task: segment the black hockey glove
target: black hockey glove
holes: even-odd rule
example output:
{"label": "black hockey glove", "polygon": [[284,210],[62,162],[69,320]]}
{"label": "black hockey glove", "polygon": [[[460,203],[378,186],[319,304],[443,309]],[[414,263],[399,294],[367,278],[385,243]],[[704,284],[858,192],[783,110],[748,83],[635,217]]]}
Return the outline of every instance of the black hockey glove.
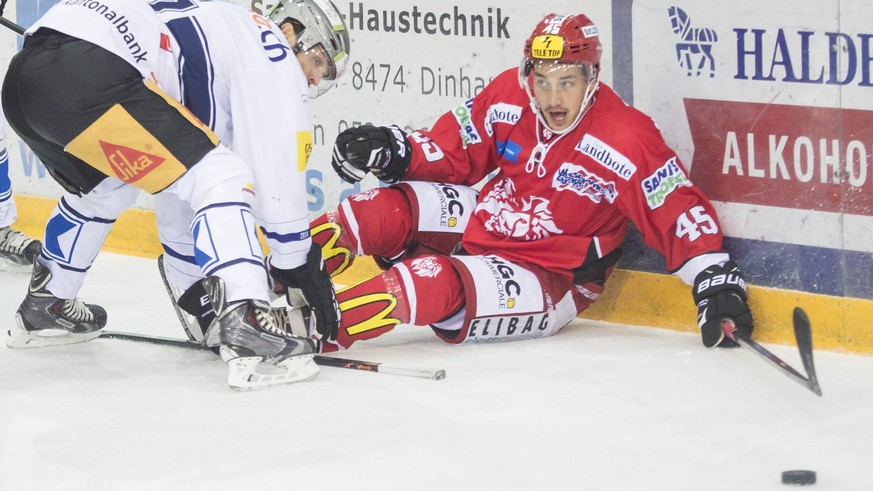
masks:
{"label": "black hockey glove", "polygon": [[751,312],[747,304],[746,283],[736,264],[732,261],[728,261],[722,266],[714,265],[707,268],[696,276],[693,288],[693,298],[698,307],[698,325],[700,329],[703,343],[708,348],[719,347],[734,347],[739,345],[726,336],[721,326],[722,319],[729,319],[733,321],[738,331],[750,336],[754,326]]}
{"label": "black hockey glove", "polygon": [[334,288],[324,264],[320,246],[314,242],[307,256],[307,262],[302,266],[289,270],[284,270],[270,267],[270,273],[274,280],[287,290],[294,289],[300,290],[316,321],[315,329],[317,338],[322,339],[336,340],[341,314],[339,310]]}
{"label": "black hockey glove", "polygon": [[367,124],[357,127],[349,128],[338,135],[334,145],[331,163],[333,168],[342,179],[350,183],[358,182],[366,176],[367,172],[371,172],[381,181],[388,183],[396,183],[404,178],[411,159],[411,146],[406,138],[406,134],[397,126],[379,127]]}

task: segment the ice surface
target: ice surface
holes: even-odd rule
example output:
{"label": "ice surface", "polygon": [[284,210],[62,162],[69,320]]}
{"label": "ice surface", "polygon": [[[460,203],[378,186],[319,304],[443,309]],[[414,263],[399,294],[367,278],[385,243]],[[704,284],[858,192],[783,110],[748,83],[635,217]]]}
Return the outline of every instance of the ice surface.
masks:
{"label": "ice surface", "polygon": [[[815,357],[824,397],[818,398],[744,350],[705,351],[696,335],[580,320],[553,338],[513,343],[456,347],[439,342],[426,328],[403,326],[373,342],[359,344],[345,356],[412,367],[445,368],[448,377],[440,382],[324,367],[317,381],[249,393],[234,393],[225,386],[226,366],[210,353],[112,340],[37,350],[9,350],[0,344],[0,490],[339,490],[781,490],[780,473],[791,468],[817,471],[817,490],[873,490],[873,365],[873,358],[818,351]],[[152,260],[104,254],[93,267],[80,297],[108,308],[110,329],[183,338]],[[0,273],[0,326],[6,331],[26,290],[27,276]],[[766,345],[797,369],[803,369],[794,347]]]}

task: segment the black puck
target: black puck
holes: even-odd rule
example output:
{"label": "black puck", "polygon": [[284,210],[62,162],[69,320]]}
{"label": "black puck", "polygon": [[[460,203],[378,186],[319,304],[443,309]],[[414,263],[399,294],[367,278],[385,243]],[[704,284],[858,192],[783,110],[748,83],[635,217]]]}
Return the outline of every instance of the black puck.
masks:
{"label": "black puck", "polygon": [[783,484],[802,486],[815,484],[816,480],[816,475],[815,471],[807,470],[790,470],[786,471],[783,471],[781,477]]}

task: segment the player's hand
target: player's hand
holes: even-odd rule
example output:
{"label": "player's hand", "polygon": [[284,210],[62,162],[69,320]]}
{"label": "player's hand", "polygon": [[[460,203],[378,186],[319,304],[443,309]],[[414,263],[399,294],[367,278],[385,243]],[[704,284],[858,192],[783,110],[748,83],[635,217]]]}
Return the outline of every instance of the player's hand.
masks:
{"label": "player's hand", "polygon": [[694,300],[698,307],[698,326],[701,332],[703,344],[708,348],[738,346],[735,342],[726,337],[721,325],[722,319],[730,319],[735,325],[737,330],[747,335],[751,335],[754,327],[751,313],[747,303],[746,284],[744,279],[736,264],[732,261],[728,261],[722,266],[714,265],[707,268],[696,277],[693,288],[693,294]]}
{"label": "player's hand", "polygon": [[338,135],[333,150],[331,165],[340,177],[350,183],[359,182],[370,171],[380,180],[387,183],[394,183],[403,180],[411,158],[411,146],[406,138],[406,134],[397,126],[379,127],[367,124],[357,127],[349,128]]}
{"label": "player's hand", "polygon": [[293,303],[291,297],[298,290],[311,310],[315,321],[315,332],[310,334],[319,339],[335,341],[341,317],[341,313],[338,307],[334,288],[323,262],[320,246],[313,242],[312,247],[307,256],[307,261],[304,265],[288,270],[280,269],[270,266],[270,273],[274,280],[284,288],[289,298],[289,304]]}

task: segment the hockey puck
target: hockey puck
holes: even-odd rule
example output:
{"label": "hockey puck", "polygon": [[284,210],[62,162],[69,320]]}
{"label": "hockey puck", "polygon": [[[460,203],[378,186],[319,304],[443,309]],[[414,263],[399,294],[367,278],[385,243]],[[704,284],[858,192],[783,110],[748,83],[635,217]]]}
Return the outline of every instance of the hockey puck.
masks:
{"label": "hockey puck", "polygon": [[790,470],[782,472],[781,478],[783,484],[799,486],[803,486],[815,484],[816,480],[816,472],[809,470]]}

